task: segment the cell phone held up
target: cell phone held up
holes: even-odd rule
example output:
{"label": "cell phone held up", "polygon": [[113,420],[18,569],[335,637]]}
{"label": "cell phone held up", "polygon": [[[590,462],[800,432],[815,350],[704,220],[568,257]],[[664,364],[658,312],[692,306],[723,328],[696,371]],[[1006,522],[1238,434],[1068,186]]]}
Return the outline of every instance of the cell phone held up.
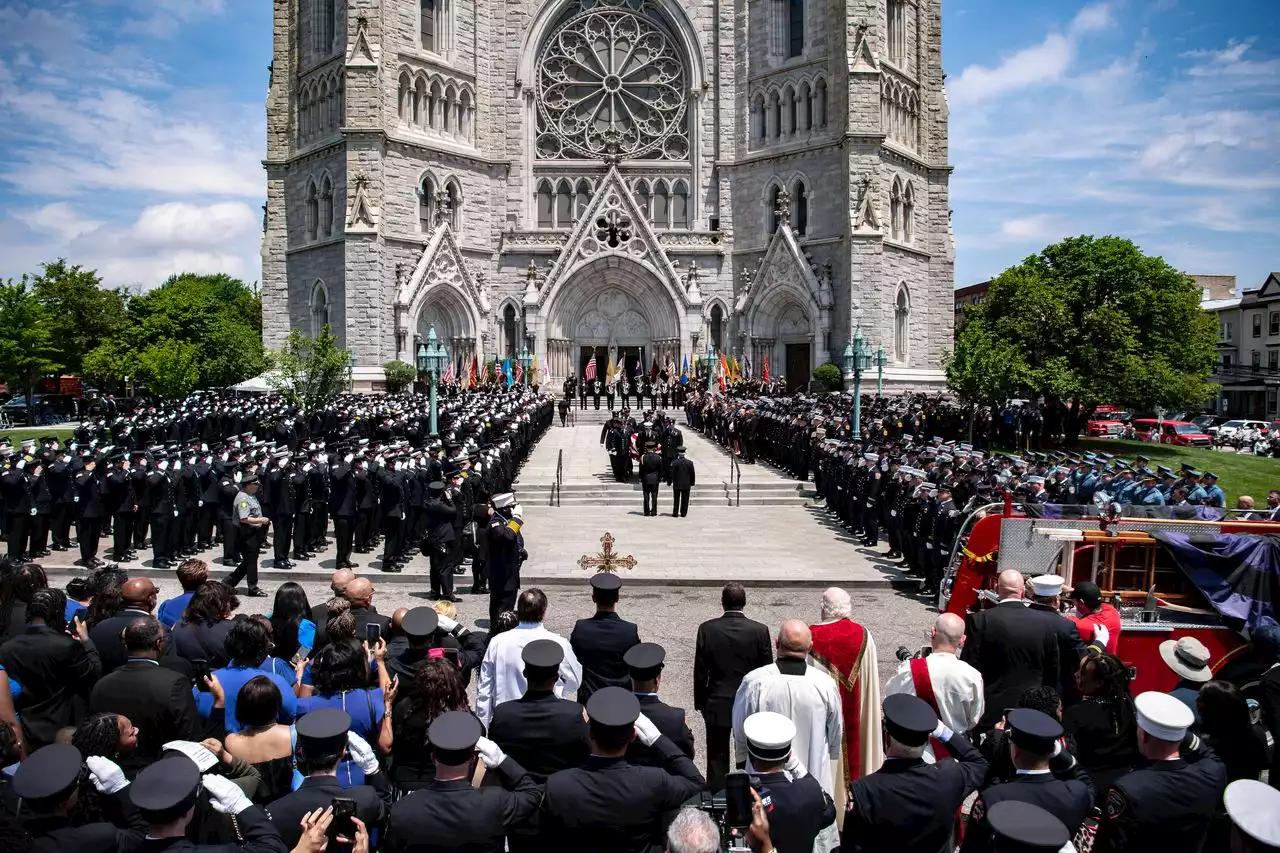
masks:
{"label": "cell phone held up", "polygon": [[750,790],[750,776],[742,771],[733,771],[726,776],[726,801],[725,822],[727,826],[740,829],[750,826],[752,819],[752,798]]}
{"label": "cell phone held up", "polygon": [[[353,799],[336,797],[331,799],[331,806],[333,810],[332,820],[327,830],[327,836],[329,840],[328,851],[350,851],[353,847],[356,834],[356,827],[353,819],[356,814],[356,804]],[[338,841],[340,836],[345,841]]]}
{"label": "cell phone held up", "polygon": [[376,644],[379,640],[381,636],[381,627],[376,623],[369,623],[365,625],[365,640],[371,645]]}
{"label": "cell phone held up", "polygon": [[198,691],[207,693],[210,690],[205,681],[211,677],[211,670],[208,661],[203,659],[194,659],[192,663],[194,674],[196,687]]}

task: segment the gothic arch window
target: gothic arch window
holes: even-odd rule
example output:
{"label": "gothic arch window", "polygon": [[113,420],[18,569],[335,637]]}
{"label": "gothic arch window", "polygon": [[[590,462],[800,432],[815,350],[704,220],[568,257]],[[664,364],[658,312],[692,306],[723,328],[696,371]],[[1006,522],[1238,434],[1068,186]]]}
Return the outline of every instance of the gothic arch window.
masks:
{"label": "gothic arch window", "polygon": [[902,65],[906,52],[906,35],[905,0],[887,0],[888,57],[896,64]]}
{"label": "gothic arch window", "polygon": [[411,118],[413,97],[411,80],[407,72],[402,72],[399,78],[398,85],[398,99],[397,103],[398,111],[398,116],[401,122],[410,122]]}
{"label": "gothic arch window", "polygon": [[578,0],[540,46],[536,79],[537,155],[542,159],[598,159],[616,145],[621,155],[629,158],[686,161],[689,157],[688,67],[678,41],[655,4],[630,0]]}
{"label": "gothic arch window", "polygon": [[795,131],[802,129],[806,132],[812,130],[812,96],[809,82],[803,82],[800,86],[797,93],[798,115]]}
{"label": "gothic arch window", "polygon": [[314,181],[308,181],[306,195],[305,218],[306,240],[310,242],[316,240],[319,217],[319,200],[317,187]]}
{"label": "gothic arch window", "polygon": [[717,352],[722,351],[722,345],[724,329],[724,314],[723,310],[719,304],[714,304],[710,313],[710,336],[712,345]]}
{"label": "gothic arch window", "polygon": [[553,187],[548,179],[539,180],[536,196],[536,205],[537,223],[539,228],[554,228],[555,224],[554,215],[555,195]]}
{"label": "gothic arch window", "polygon": [[460,94],[458,105],[457,132],[464,139],[469,141],[471,138],[471,123],[472,99],[469,90],[463,89]]}
{"label": "gothic arch window", "polygon": [[787,54],[788,58],[800,57],[803,53],[805,41],[805,17],[804,0],[788,0],[788,50]]}
{"label": "gothic arch window", "polygon": [[556,189],[556,202],[555,206],[556,216],[556,227],[562,228],[569,227],[573,221],[573,201],[574,195],[572,186],[567,179],[561,179],[558,183]]}
{"label": "gothic arch window", "polygon": [[807,232],[809,209],[809,199],[806,186],[803,180],[798,180],[795,185],[793,193],[793,223],[796,234],[803,237]]}
{"label": "gothic arch window", "polygon": [[321,187],[319,201],[319,220],[318,233],[320,237],[327,238],[332,236],[334,215],[334,199],[332,181],[326,174]]}
{"label": "gothic arch window", "polygon": [[817,127],[824,128],[827,126],[827,86],[824,78],[818,78],[814,87],[814,102],[815,118],[814,122]]}
{"label": "gothic arch window", "polygon": [[313,52],[320,54],[328,54],[334,49],[335,0],[315,0],[312,8],[313,14],[312,26],[313,38]]}
{"label": "gothic arch window", "polygon": [[677,180],[673,186],[671,198],[671,227],[678,229],[687,229],[689,225],[689,194],[688,187],[684,180]]}
{"label": "gothic arch window", "polygon": [[753,102],[752,111],[752,115],[753,123],[752,128],[757,142],[763,144],[767,139],[767,115],[763,95],[757,94]]}
{"label": "gothic arch window", "polygon": [[443,131],[450,132],[454,129],[454,122],[456,107],[456,93],[453,87],[449,86],[445,92],[440,124]]}
{"label": "gothic arch window", "polygon": [[900,179],[895,177],[891,185],[890,198],[890,235],[893,240],[900,240],[902,232],[902,216],[903,210],[902,187]]}
{"label": "gothic arch window", "polygon": [[765,220],[768,224],[767,232],[765,236],[766,240],[777,231],[779,223],[777,212],[778,203],[781,187],[776,184],[772,184],[766,192],[765,202],[766,206],[765,216]]}
{"label": "gothic arch window", "polygon": [[309,305],[310,329],[311,337],[316,338],[322,334],[325,327],[330,325],[330,307],[327,289],[322,280],[317,280],[313,285]]}
{"label": "gothic arch window", "polygon": [[447,217],[451,228],[456,232],[460,227],[460,219],[461,215],[462,199],[460,187],[456,180],[450,179],[446,185],[445,191],[448,204],[448,212]]}
{"label": "gothic arch window", "polygon": [[425,77],[419,77],[416,82],[413,95],[411,115],[411,124],[417,127],[424,127],[427,123],[427,107],[428,101],[427,88],[428,84]]}
{"label": "gothic arch window", "polygon": [[421,179],[418,189],[418,197],[419,205],[418,210],[420,231],[423,235],[432,233],[434,225],[435,190],[432,178],[428,175]]}
{"label": "gothic arch window", "polygon": [[508,302],[503,312],[503,331],[505,355],[512,358],[516,357],[518,353],[517,342],[517,323],[515,307]]}
{"label": "gothic arch window", "polygon": [[914,238],[914,191],[912,182],[907,182],[902,201],[902,214],[903,240],[907,243],[912,243]]}
{"label": "gothic arch window", "polygon": [[574,210],[574,219],[575,221],[583,215],[591,199],[591,188],[586,179],[579,179],[576,186]]}
{"label": "gothic arch window", "polygon": [[910,297],[906,284],[902,282],[899,286],[895,301],[894,314],[894,358],[896,362],[905,363],[908,359],[909,337]]}
{"label": "gothic arch window", "polygon": [[441,118],[440,114],[443,100],[442,88],[440,82],[437,80],[432,82],[427,105],[426,115],[424,119],[424,124],[434,129],[439,129],[441,122]]}
{"label": "gothic arch window", "polygon": [[652,221],[650,184],[647,181],[642,179],[637,182],[635,186],[635,195],[636,203],[646,220]]}
{"label": "gothic arch window", "polygon": [[327,80],[321,82],[319,91],[317,124],[320,131],[327,131],[330,125],[329,112],[330,103],[329,84]]}
{"label": "gothic arch window", "polygon": [[784,134],[788,136],[794,135],[797,129],[798,108],[795,91],[791,85],[787,85],[784,89],[782,95],[782,99],[786,124]]}
{"label": "gothic arch window", "polygon": [[652,203],[652,222],[656,228],[670,228],[670,197],[668,186],[664,180],[657,180],[653,186]]}

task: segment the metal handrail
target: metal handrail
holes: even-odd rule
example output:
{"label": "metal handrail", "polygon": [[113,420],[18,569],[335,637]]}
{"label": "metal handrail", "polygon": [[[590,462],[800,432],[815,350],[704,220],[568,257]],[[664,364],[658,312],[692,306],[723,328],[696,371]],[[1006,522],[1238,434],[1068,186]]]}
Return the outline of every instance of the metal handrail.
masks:
{"label": "metal handrail", "polygon": [[558,458],[555,481],[552,486],[552,497],[553,505],[561,507],[561,496],[563,477],[563,448],[558,449]]}
{"label": "metal handrail", "polygon": [[741,465],[736,455],[730,447],[729,456],[731,464],[728,485],[732,485],[736,484],[735,499],[730,500],[730,506],[740,506],[741,472]]}

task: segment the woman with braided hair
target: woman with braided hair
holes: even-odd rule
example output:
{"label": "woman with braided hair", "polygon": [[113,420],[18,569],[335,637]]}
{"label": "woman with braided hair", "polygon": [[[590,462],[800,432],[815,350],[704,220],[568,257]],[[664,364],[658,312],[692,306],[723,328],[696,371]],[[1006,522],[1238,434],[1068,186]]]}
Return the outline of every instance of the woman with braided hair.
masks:
{"label": "woman with braided hair", "polygon": [[1081,701],[1067,708],[1062,719],[1064,730],[1076,740],[1076,758],[1094,779],[1097,790],[1102,791],[1117,778],[1130,770],[1139,760],[1136,735],[1136,716],[1130,688],[1130,674],[1126,665],[1117,657],[1091,647],[1076,673],[1076,685],[1082,696]]}

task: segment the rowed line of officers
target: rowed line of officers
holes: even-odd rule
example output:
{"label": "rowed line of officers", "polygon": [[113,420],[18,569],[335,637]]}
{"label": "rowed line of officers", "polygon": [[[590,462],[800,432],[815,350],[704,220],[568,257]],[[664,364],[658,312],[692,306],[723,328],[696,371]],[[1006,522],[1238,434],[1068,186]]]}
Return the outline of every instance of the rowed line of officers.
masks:
{"label": "rowed line of officers", "polygon": [[690,385],[676,377],[671,376],[664,370],[652,377],[646,375],[629,379],[619,376],[610,381],[574,377],[566,378],[562,386],[563,397],[567,402],[577,398],[579,410],[587,410],[589,397],[595,410],[601,409],[602,396],[608,410],[613,411],[617,399],[620,408],[629,408],[629,400],[634,400],[634,409],[640,410],[645,408],[645,399],[649,401],[648,409],[678,408],[683,405],[690,391]]}

